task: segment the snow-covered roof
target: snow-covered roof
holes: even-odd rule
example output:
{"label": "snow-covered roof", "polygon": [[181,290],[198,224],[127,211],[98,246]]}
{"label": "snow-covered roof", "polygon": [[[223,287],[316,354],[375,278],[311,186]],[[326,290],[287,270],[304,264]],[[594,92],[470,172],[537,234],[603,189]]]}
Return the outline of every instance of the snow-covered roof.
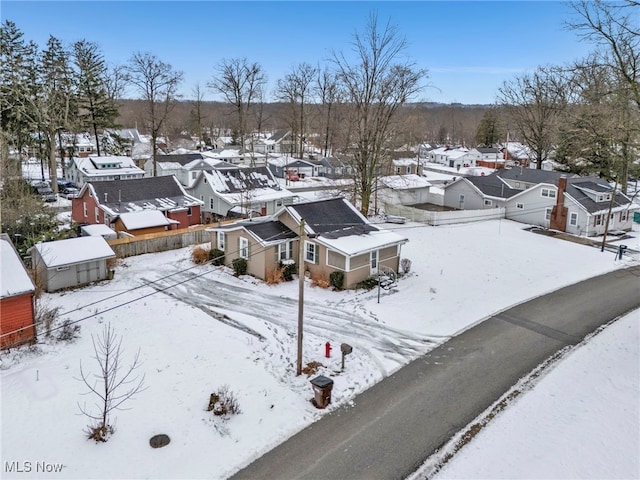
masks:
{"label": "snow-covered roof", "polygon": [[170,225],[172,223],[180,223],[178,222],[172,221],[166,217],[164,215],[160,210],[144,210],[142,211],[123,213],[120,215],[120,219],[125,227],[128,231],[139,229]]}
{"label": "snow-covered roof", "polygon": [[0,273],[0,298],[14,296],[35,291],[35,286],[16,250],[7,234],[0,234],[0,262],[1,266]]}
{"label": "snow-covered roof", "polygon": [[408,239],[392,231],[379,229],[375,226],[375,230],[363,234],[357,235],[342,236],[337,238],[328,238],[322,235],[316,239],[330,248],[338,251],[348,256],[354,256],[376,249],[381,249],[390,246],[406,243]]}
{"label": "snow-covered roof", "polygon": [[116,232],[105,224],[94,224],[92,225],[86,225],[81,227],[81,229],[86,235],[91,236],[117,236]]}
{"label": "snow-covered roof", "polygon": [[38,253],[48,268],[71,265],[89,261],[97,260],[115,257],[115,254],[104,238],[100,236],[87,236],[49,242],[38,243],[33,247]]}
{"label": "snow-covered roof", "polygon": [[389,188],[398,190],[407,189],[426,188],[431,186],[431,183],[425,178],[415,174],[407,174],[405,175],[395,175],[380,177],[379,180],[383,185]]}
{"label": "snow-covered roof", "polygon": [[[113,175],[143,175],[144,171],[136,166],[134,161],[131,157],[125,156],[91,156],[87,157],[74,157],[73,162],[78,170],[79,170],[90,179],[93,177],[101,177],[106,174]],[[117,167],[106,167],[106,165],[117,165]]]}

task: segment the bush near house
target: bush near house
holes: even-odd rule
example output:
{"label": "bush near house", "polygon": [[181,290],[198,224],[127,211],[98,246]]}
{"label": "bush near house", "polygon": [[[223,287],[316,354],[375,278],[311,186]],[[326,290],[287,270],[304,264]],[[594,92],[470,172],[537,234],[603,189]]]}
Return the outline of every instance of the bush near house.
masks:
{"label": "bush near house", "polygon": [[232,261],[232,265],[235,275],[238,276],[245,275],[247,272],[248,267],[247,260],[243,258],[237,258]]}
{"label": "bush near house", "polygon": [[344,272],[338,271],[333,271],[329,276],[329,281],[331,285],[332,286],[336,289],[338,290],[342,290],[344,285]]}
{"label": "bush near house", "polygon": [[191,257],[192,261],[196,264],[203,264],[209,261],[210,253],[208,250],[202,247],[194,247],[191,252]]}
{"label": "bush near house", "polygon": [[284,264],[283,262],[279,262],[279,267],[282,271],[283,279],[286,281],[292,281],[294,275],[297,271],[297,264],[295,263],[288,263]]}
{"label": "bush near house", "polygon": [[225,255],[224,251],[223,251],[216,248],[210,250],[209,255],[209,259],[212,260],[212,264],[215,266],[223,266],[225,263]]}
{"label": "bush near house", "polygon": [[371,276],[356,285],[356,289],[361,289],[370,290],[377,286],[378,282],[378,277],[376,276]]}

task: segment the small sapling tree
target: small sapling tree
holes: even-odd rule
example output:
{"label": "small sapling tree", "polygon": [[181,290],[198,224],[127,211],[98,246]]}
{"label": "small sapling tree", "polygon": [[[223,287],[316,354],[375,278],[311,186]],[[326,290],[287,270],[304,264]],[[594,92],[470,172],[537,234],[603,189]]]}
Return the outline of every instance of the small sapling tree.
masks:
{"label": "small sapling tree", "polygon": [[111,415],[114,410],[123,409],[123,405],[137,394],[144,390],[144,373],[141,377],[136,371],[141,366],[139,349],[135,355],[132,362],[128,365],[122,365],[122,336],[118,337],[109,323],[98,336],[91,335],[95,355],[93,357],[98,366],[98,372],[92,374],[85,371],[80,361],[80,373],[81,379],[88,388],[86,394],[90,394],[96,397],[94,408],[88,408],[84,405],[78,404],[82,413],[92,421],[86,431],[88,437],[97,441],[106,442],[114,431],[111,421]]}

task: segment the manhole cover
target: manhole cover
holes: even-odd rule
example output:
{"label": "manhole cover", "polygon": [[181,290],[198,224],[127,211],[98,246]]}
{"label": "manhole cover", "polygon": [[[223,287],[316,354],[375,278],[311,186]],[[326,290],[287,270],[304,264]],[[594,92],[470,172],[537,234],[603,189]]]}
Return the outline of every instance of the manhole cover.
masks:
{"label": "manhole cover", "polygon": [[165,446],[169,444],[170,443],[170,439],[168,435],[164,434],[154,435],[150,440],[150,443],[151,447],[156,448],[160,448]]}

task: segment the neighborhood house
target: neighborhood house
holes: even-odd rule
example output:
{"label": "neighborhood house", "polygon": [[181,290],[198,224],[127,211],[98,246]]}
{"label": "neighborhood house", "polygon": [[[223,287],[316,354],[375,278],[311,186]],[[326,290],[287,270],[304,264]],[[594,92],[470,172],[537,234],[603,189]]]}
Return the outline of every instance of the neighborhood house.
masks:
{"label": "neighborhood house", "polygon": [[[303,249],[304,269],[313,278],[321,278],[328,281],[332,272],[341,272],[344,276],[343,288],[354,288],[359,283],[383,270],[398,272],[402,245],[407,242],[406,238],[372,224],[352,205],[344,198],[334,198],[328,200],[300,203],[283,207],[271,217],[248,220],[209,229],[212,247],[225,252],[225,263],[230,266],[235,258],[243,258],[247,260],[248,273],[264,280],[281,265],[298,261],[299,249]],[[300,235],[302,223],[305,227],[301,240]]]}

